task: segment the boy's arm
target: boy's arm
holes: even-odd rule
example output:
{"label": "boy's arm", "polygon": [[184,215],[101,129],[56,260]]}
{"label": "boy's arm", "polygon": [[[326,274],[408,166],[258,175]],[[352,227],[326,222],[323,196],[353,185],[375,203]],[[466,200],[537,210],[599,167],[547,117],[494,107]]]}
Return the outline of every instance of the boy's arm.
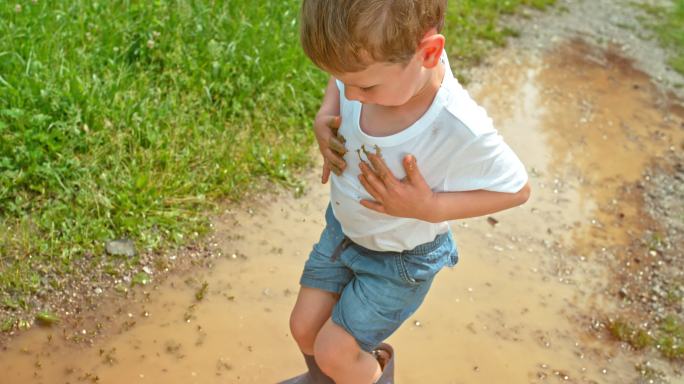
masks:
{"label": "boy's arm", "polygon": [[336,138],[338,129],[341,123],[340,116],[340,98],[339,91],[335,82],[335,78],[331,76],[327,85],[321,106],[314,120],[314,131],[324,162],[321,182],[325,184],[328,180],[331,170],[340,175],[346,167],[346,163],[342,157],[346,151],[343,143]]}
{"label": "boy's arm", "polygon": [[368,154],[368,158],[371,164],[364,162],[360,163],[361,173],[359,179],[363,186],[373,197],[376,201],[362,200],[361,204],[370,209],[393,216],[413,218],[431,222],[438,222],[480,216],[493,213],[520,205],[528,200],[531,190],[528,182],[516,193],[495,192],[484,190],[478,190],[458,192],[433,192],[425,181],[418,169],[415,157],[411,155],[406,156],[402,162],[407,175],[405,179],[399,181],[389,170],[381,157],[374,154]]}
{"label": "boy's arm", "polygon": [[339,91],[336,84],[336,80],[334,77],[330,76],[328,83],[326,87],[321,106],[316,116],[317,120],[321,116],[335,116],[339,115],[340,111],[340,100]]}
{"label": "boy's arm", "polygon": [[526,202],[529,198],[531,191],[529,183],[526,183],[521,190],[516,193],[507,193],[482,190],[455,192],[442,192],[434,193],[433,199],[431,204],[424,207],[425,217],[419,219],[432,222],[438,222],[482,216],[500,211],[520,205]]}

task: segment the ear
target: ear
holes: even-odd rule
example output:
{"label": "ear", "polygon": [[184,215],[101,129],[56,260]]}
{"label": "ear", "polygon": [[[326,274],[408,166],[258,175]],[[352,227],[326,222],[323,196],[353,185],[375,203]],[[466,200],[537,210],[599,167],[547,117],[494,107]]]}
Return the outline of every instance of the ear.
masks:
{"label": "ear", "polygon": [[433,28],[428,31],[420,42],[418,48],[418,53],[424,67],[430,69],[438,65],[445,43],[445,37],[437,32],[435,28]]}

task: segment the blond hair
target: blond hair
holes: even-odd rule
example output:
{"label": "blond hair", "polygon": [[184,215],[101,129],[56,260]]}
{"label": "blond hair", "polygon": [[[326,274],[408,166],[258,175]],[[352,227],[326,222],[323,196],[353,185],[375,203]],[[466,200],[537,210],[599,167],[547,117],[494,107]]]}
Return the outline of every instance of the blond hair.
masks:
{"label": "blond hair", "polygon": [[439,32],[443,26],[446,9],[446,0],[303,0],[301,15],[301,41],[304,51],[317,66],[329,72],[341,73],[361,71],[373,62],[407,63],[414,55],[421,39],[433,27]]}

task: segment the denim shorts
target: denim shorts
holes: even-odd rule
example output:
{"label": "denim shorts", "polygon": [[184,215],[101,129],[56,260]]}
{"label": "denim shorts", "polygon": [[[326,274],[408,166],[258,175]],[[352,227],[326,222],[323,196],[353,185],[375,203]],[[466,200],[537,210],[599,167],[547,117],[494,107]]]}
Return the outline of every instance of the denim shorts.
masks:
{"label": "denim shorts", "polygon": [[369,352],[389,336],[411,315],[415,312],[423,301],[437,272],[446,266],[454,266],[458,261],[458,254],[450,231],[436,236],[433,241],[419,245],[411,250],[400,252],[383,252],[370,250],[352,242],[343,234],[340,224],[335,217],[329,205],[326,211],[326,226],[321,235],[319,242],[315,244],[305,264],[300,285],[340,294],[340,298],[332,311],[332,320],[353,336],[362,349]]}

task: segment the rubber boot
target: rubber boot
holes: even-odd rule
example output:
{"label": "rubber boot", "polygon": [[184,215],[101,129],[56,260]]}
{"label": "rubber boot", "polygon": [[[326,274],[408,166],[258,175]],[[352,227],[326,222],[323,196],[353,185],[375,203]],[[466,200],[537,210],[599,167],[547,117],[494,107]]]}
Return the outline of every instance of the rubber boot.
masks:
{"label": "rubber boot", "polygon": [[395,358],[393,348],[389,344],[383,343],[374,349],[377,350],[381,350],[386,352],[389,354],[389,358],[383,363],[381,360],[380,362],[382,370],[382,374],[380,378],[376,382],[376,384],[394,384],[394,364]]}
{"label": "rubber boot", "polygon": [[306,364],[308,368],[308,372],[293,378],[283,381],[277,384],[334,384],[334,381],[331,379],[321,371],[312,355],[303,354]]}

